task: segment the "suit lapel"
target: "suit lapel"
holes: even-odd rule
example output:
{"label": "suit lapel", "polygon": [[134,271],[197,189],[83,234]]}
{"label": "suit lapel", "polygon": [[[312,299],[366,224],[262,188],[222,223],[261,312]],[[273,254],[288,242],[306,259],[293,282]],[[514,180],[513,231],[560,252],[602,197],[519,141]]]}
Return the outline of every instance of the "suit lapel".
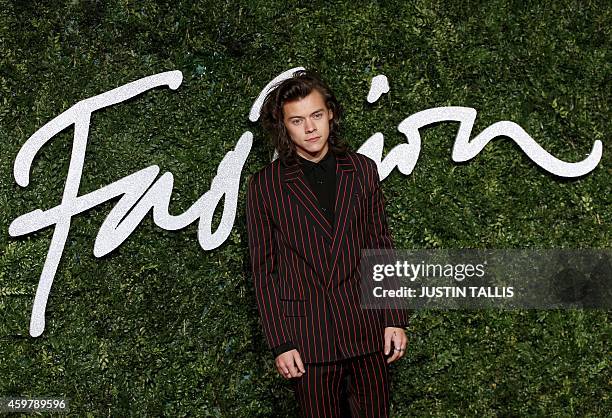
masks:
{"label": "suit lapel", "polygon": [[356,204],[355,181],[355,169],[352,159],[346,155],[336,155],[336,187],[334,215],[334,225],[330,224],[327,218],[320,209],[316,195],[308,183],[298,162],[285,166],[281,164],[283,168],[282,179],[287,189],[296,202],[301,206],[306,217],[306,221],[313,225],[316,230],[331,246],[320,250],[329,251],[327,271],[320,272],[320,276],[324,279],[324,283],[328,286],[331,282],[338,258],[338,254],[344,240],[344,234],[348,221],[348,217],[351,212],[351,208]]}
{"label": "suit lapel", "polygon": [[333,238],[332,233],[332,227],[327,218],[321,211],[315,194],[306,179],[301,168],[298,163],[287,166],[284,175],[283,180],[287,188],[294,198],[304,210],[307,218],[308,222],[314,225],[316,230],[324,237],[326,241],[331,242]]}
{"label": "suit lapel", "polygon": [[338,155],[336,159],[336,196],[334,214],[333,236],[331,250],[331,264],[329,270],[329,276],[327,279],[327,286],[331,285],[334,272],[336,268],[338,260],[338,256],[343,243],[346,241],[345,232],[349,219],[349,214],[352,213],[352,209],[357,203],[357,199],[355,179],[355,168],[352,159],[346,155]]}

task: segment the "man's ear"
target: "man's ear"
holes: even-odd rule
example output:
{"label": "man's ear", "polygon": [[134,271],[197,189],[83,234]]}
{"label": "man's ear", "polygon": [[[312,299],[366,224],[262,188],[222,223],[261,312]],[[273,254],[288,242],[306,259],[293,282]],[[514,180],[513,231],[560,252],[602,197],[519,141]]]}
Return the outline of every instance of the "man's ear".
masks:
{"label": "man's ear", "polygon": [[329,110],[329,120],[332,120],[333,118],[333,112],[330,108]]}

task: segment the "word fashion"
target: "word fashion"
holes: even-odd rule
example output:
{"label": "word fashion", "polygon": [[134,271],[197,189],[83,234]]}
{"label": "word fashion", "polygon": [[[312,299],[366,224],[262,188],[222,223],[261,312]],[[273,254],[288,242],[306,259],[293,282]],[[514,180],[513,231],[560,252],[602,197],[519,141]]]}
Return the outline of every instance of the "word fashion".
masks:
{"label": "word fashion", "polygon": [[[173,175],[167,171],[158,177],[161,168],[152,165],[87,194],[79,195],[92,112],[118,104],[154,88],[164,86],[176,91],[182,82],[182,72],[169,71],[142,78],[93,97],[80,101],[44,125],[27,140],[20,150],[14,162],[14,175],[17,185],[28,187],[33,162],[40,149],[56,135],[68,127],[74,124],[74,140],[61,204],[45,210],[37,209],[16,218],[9,227],[9,234],[14,237],[30,234],[53,225],[54,230],[35,296],[30,324],[30,336],[37,337],[44,331],[46,303],[69,232],[72,217],[117,197],[121,197],[103,222],[96,237],[93,250],[95,256],[100,257],[113,251],[126,240],[151,210],[156,225],[166,230],[179,230],[199,219],[198,240],[203,250],[211,250],[221,245],[230,235],[235,220],[241,173],[252,146],[253,134],[247,130],[239,138],[234,150],[227,153],[219,165],[209,191],[204,194],[184,213],[177,215],[169,214],[169,204],[173,188]],[[555,175],[563,177],[577,177],[591,172],[599,163],[602,153],[602,142],[596,140],[590,153],[584,160],[577,162],[563,162],[547,152],[517,124],[507,121],[494,123],[470,140],[477,111],[467,107],[441,107],[421,111],[406,118],[397,127],[406,137],[406,142],[395,147],[382,159],[384,140],[382,133],[376,133],[363,143],[358,151],[376,161],[381,181],[396,167],[406,176],[411,173],[418,159],[421,147],[419,129],[430,124],[447,121],[461,122],[451,154],[454,162],[463,162],[472,159],[494,138],[501,135],[511,138],[535,164]],[[284,72],[274,79],[264,88],[251,109],[249,120],[256,121],[266,94],[275,83],[289,77],[298,67]],[[386,77],[378,76],[373,79],[368,99],[371,103],[389,90]],[[212,231],[213,213],[223,198],[222,218],[216,230]]]}

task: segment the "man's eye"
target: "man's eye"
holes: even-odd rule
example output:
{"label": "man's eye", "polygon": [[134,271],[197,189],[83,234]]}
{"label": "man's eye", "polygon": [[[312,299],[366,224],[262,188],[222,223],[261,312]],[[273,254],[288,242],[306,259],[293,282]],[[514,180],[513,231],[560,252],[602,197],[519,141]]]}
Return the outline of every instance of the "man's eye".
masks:
{"label": "man's eye", "polygon": [[300,122],[300,120],[294,119],[293,121],[292,119],[292,124],[294,125],[298,125]]}
{"label": "man's eye", "polygon": [[320,119],[322,117],[322,113],[318,113],[314,115],[315,120],[316,119]]}

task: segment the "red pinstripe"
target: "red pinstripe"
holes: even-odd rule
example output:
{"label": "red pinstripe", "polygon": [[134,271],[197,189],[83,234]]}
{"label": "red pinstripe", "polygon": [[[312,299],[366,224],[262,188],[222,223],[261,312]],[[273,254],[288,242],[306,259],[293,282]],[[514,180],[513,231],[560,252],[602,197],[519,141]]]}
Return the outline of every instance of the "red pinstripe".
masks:
{"label": "red pinstripe", "polygon": [[[348,412],[347,407],[342,408],[341,403],[346,402],[352,417],[379,418],[389,417],[389,389],[388,366],[382,353],[377,352],[330,363],[314,363],[305,365],[306,373],[299,377],[291,380],[301,412],[303,417],[324,417],[337,418],[346,416]],[[346,388],[345,399],[341,396],[343,384],[347,384]]]}

